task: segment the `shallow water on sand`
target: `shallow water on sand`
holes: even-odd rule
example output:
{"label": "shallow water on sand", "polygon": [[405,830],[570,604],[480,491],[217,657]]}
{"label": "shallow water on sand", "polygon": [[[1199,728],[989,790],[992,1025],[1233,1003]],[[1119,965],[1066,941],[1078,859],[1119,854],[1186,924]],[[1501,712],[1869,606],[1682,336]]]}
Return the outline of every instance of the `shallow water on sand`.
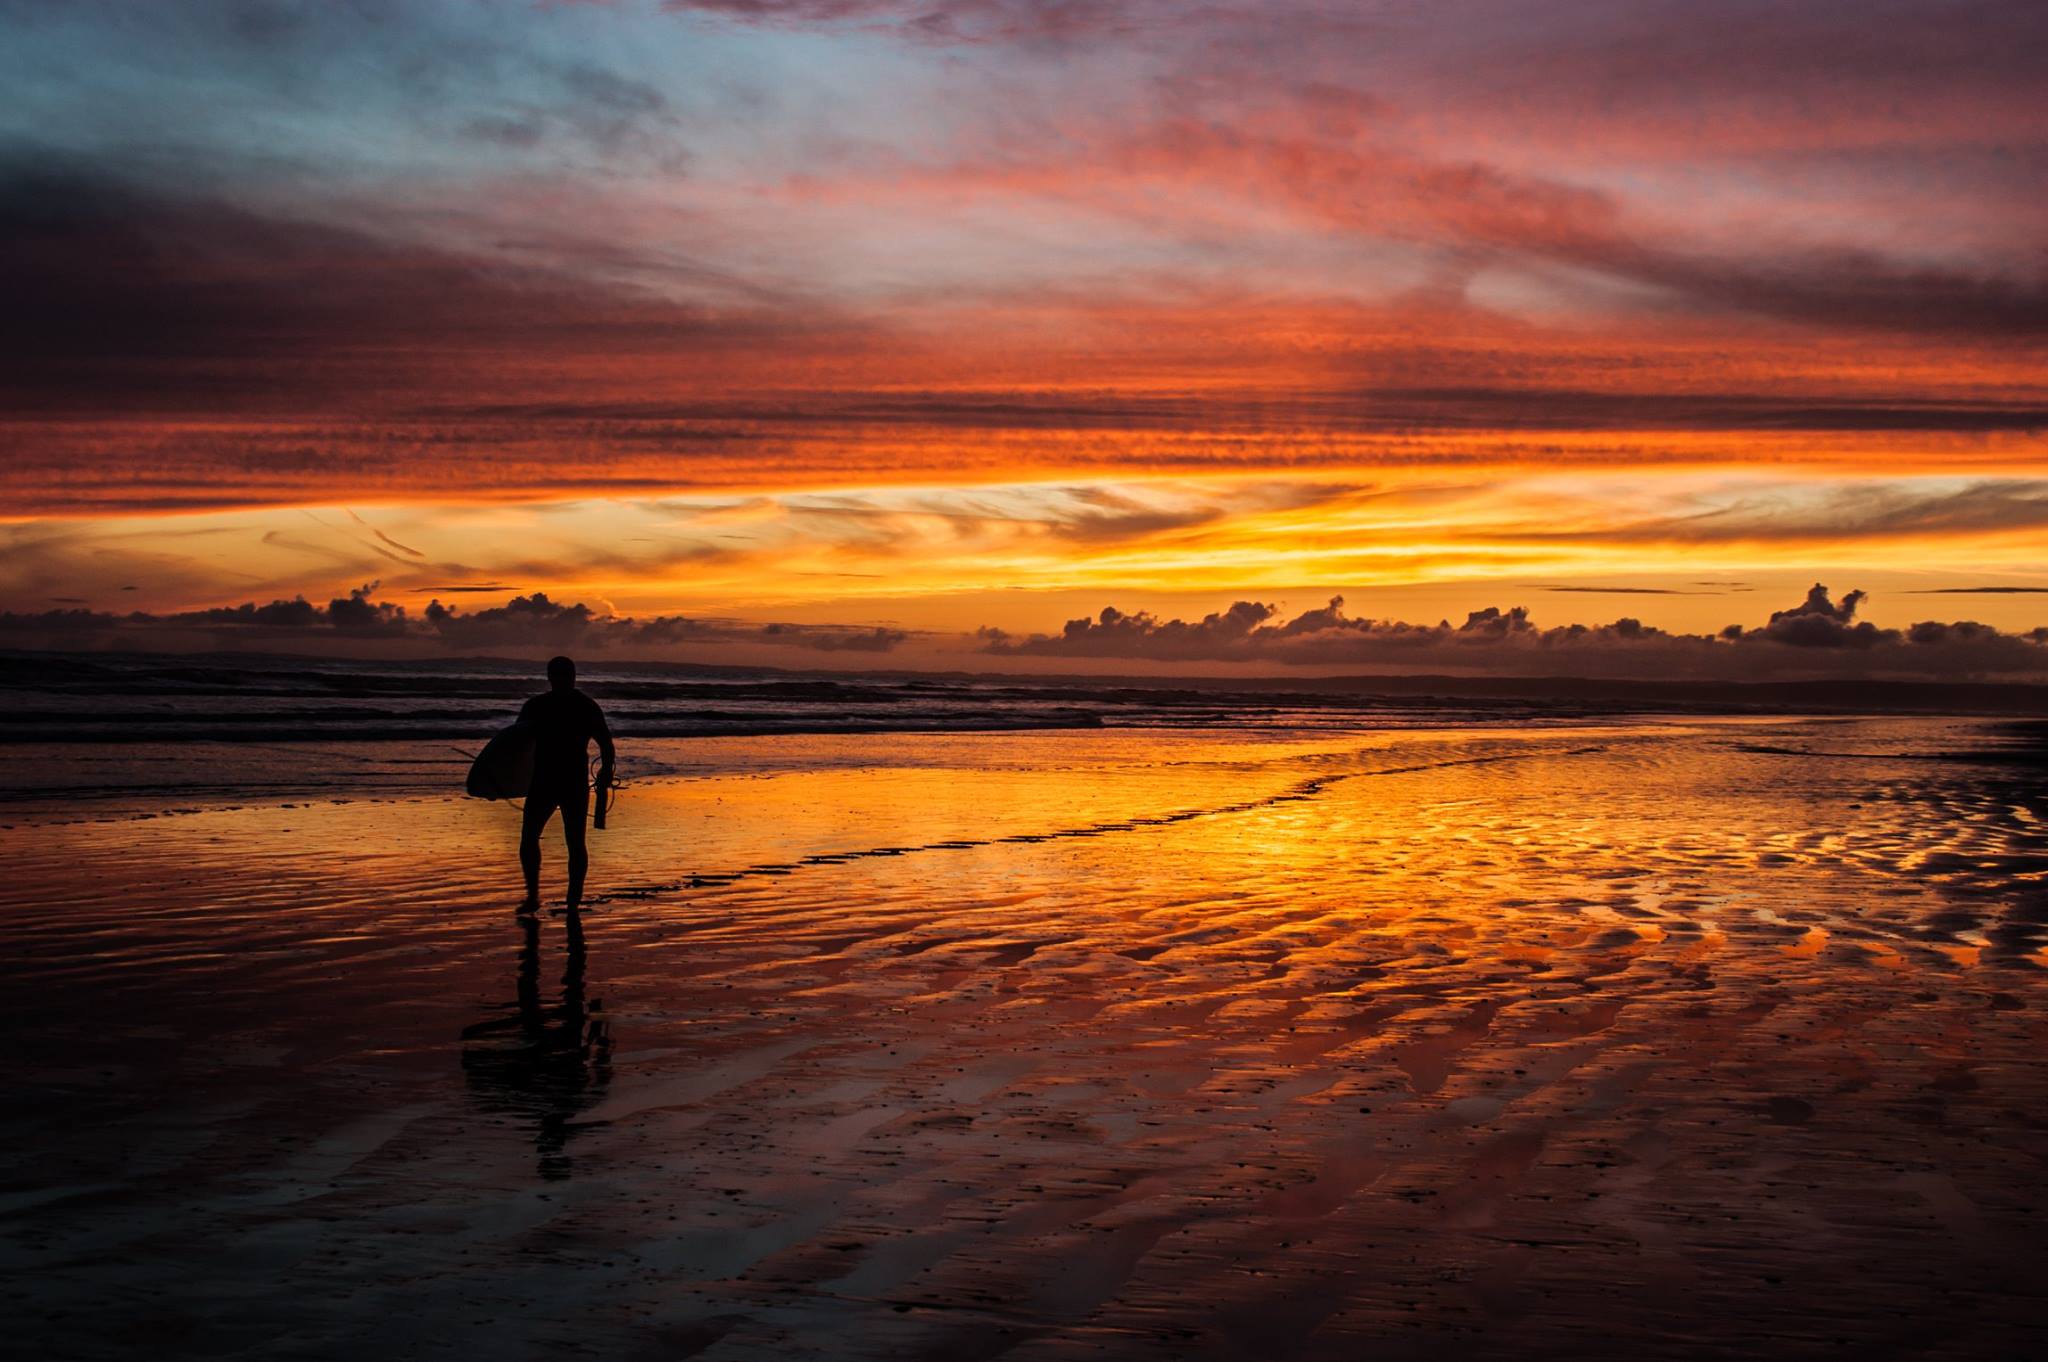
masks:
{"label": "shallow water on sand", "polygon": [[21,816],[0,850],[8,1037],[0,1215],[9,1328],[45,1354],[865,1357],[1640,1355],[2039,1355],[2044,1345],[2048,808],[2038,773],[1978,725],[1918,720],[1638,724],[1572,730],[1238,735],[1180,732],[734,739],[658,748],[602,833],[578,946],[564,918],[514,921],[509,808],[435,796],[266,804],[101,822]]}

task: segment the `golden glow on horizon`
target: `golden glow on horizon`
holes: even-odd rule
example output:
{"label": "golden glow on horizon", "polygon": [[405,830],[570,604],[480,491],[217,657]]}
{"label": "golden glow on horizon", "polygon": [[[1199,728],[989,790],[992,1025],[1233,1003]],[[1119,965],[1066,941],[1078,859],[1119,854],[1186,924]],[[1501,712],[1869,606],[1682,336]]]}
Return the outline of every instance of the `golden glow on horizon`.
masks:
{"label": "golden glow on horizon", "polygon": [[[378,597],[420,608],[436,596],[461,609],[535,591],[605,612],[865,621],[915,619],[923,627],[1055,627],[1076,609],[1139,608],[1158,598],[1229,600],[1435,587],[1673,581],[1715,576],[1829,577],[1845,588],[1909,570],[1937,586],[1959,581],[2048,582],[2041,527],[2048,483],[2019,482],[2017,470],[1878,476],[1822,466],[1770,468],[1692,466],[1661,468],[1414,467],[1117,479],[1070,478],[984,485],[892,485],[781,492],[524,502],[360,504],[34,522],[11,529],[5,587],[16,610],[67,600],[101,609],[186,609],[307,594],[318,601],[376,581]],[[1539,601],[1545,623],[1606,622],[1622,612],[1612,598],[1560,594]],[[1722,601],[1711,627],[1734,621],[1736,607]],[[1047,598],[1044,607],[1019,606],[1016,593]]]}

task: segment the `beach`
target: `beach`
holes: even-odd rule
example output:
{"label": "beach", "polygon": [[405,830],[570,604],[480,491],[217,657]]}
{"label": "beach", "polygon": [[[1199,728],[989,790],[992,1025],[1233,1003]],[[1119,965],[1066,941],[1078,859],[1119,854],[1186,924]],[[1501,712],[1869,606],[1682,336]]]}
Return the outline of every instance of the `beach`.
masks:
{"label": "beach", "polygon": [[[7,1079],[0,1234],[14,1339],[35,1356],[716,1358],[2007,1357],[2048,1351],[2048,1288],[2031,1268],[2048,1243],[2048,809],[2033,737],[1982,719],[1635,716],[1508,725],[1482,715],[1410,728],[1254,723],[998,732],[776,733],[621,741],[627,790],[593,847],[590,905],[519,921],[514,808],[459,796],[460,753],[379,747],[379,778],[332,794],[271,776],[342,759],[280,748],[174,792],[85,797],[56,777],[0,815]],[[109,745],[11,749],[16,764],[141,762]],[[561,844],[548,837],[543,891],[561,894]]]}

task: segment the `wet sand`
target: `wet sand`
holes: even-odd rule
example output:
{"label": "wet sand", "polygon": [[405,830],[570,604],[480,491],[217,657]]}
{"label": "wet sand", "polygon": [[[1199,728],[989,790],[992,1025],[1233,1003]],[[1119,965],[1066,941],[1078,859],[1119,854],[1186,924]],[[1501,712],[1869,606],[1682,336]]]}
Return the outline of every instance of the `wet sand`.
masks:
{"label": "wet sand", "polygon": [[1250,738],[1179,732],[753,739],[660,751],[665,777],[638,782],[594,846],[593,903],[580,921],[516,922],[511,809],[434,796],[216,807],[141,820],[26,811],[0,843],[9,1104],[0,1119],[0,1289],[10,1336],[39,1356],[914,1358],[2043,1355],[2048,1306],[2048,808],[2037,764],[1959,759],[1987,730],[1944,721],[1785,722]]}

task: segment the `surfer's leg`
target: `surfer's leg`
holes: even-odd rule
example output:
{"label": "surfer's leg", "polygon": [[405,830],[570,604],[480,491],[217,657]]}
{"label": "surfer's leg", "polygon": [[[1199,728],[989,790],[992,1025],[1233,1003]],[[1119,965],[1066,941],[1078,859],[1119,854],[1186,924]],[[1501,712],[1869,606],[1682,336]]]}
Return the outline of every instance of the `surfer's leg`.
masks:
{"label": "surfer's leg", "polygon": [[536,789],[530,791],[523,810],[519,857],[524,877],[526,896],[520,908],[524,912],[537,911],[539,905],[540,835],[556,803],[543,791]]}
{"label": "surfer's leg", "polygon": [[560,800],[564,835],[567,850],[568,874],[567,907],[572,914],[580,908],[588,862],[585,831],[589,792],[587,788],[562,791]]}

